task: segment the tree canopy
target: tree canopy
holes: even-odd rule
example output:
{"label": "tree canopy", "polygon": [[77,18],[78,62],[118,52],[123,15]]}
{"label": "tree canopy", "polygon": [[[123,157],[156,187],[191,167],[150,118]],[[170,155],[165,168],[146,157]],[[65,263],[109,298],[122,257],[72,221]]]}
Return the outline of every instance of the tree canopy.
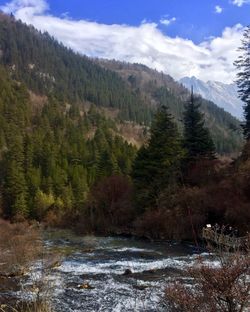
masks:
{"label": "tree canopy", "polygon": [[181,144],[181,138],[177,126],[168,110],[165,106],[162,106],[156,114],[151,129],[151,135],[148,143],[140,149],[135,160],[132,172],[132,176],[135,184],[136,190],[137,204],[139,208],[148,207],[155,205],[157,197],[163,189],[169,186],[173,186],[180,176],[180,165],[183,154],[183,150]]}
{"label": "tree canopy", "polygon": [[0,119],[1,123],[0,134],[0,188],[2,195],[4,211],[7,216],[21,215],[25,217],[42,217],[51,209],[58,212],[73,209],[82,209],[90,187],[101,178],[115,174],[128,175],[137,149],[119,136],[114,121],[104,117],[93,105],[88,111],[80,113],[79,108],[73,105],[69,106],[51,95],[35,115],[31,111],[31,105],[29,93],[25,87],[9,78],[5,70],[1,69],[0,82]]}
{"label": "tree canopy", "polygon": [[245,30],[243,35],[242,44],[239,50],[241,54],[235,64],[238,70],[237,79],[236,81],[238,86],[238,92],[241,99],[245,104],[244,107],[244,112],[245,122],[243,125],[244,134],[246,139],[249,140],[250,138],[250,26],[248,26]]}
{"label": "tree canopy", "polygon": [[205,126],[205,122],[203,114],[199,110],[201,104],[195,98],[192,90],[190,102],[186,104],[184,114],[184,147],[188,153],[186,158],[190,161],[203,158],[213,158],[215,154],[215,146],[212,139],[208,129]]}

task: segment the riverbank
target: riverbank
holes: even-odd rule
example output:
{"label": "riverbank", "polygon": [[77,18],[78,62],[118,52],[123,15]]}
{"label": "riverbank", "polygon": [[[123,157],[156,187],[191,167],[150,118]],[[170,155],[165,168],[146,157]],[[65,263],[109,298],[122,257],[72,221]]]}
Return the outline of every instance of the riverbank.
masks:
{"label": "riverbank", "polygon": [[[162,304],[165,282],[178,279],[185,280],[185,268],[189,267],[195,260],[198,254],[191,245],[175,242],[151,241],[143,239],[118,237],[77,236],[70,231],[60,230],[44,231],[43,239],[44,245],[47,252],[56,254],[60,256],[60,262],[52,268],[45,277],[47,294],[56,312],[81,311],[136,311],[164,311]],[[41,268],[38,263],[33,265],[30,272],[19,278],[23,290],[10,288],[0,295],[1,303],[4,303],[3,293],[10,300],[19,300],[23,297],[30,299],[37,295],[33,286],[38,282],[41,275]],[[208,254],[203,255],[209,258]]]}

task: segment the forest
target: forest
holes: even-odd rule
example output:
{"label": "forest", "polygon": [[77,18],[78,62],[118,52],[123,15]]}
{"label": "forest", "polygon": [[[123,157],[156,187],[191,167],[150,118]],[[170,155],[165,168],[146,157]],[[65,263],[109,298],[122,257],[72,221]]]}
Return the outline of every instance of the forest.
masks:
{"label": "forest", "polygon": [[[250,26],[245,30],[241,47],[242,55],[235,63],[238,72],[237,81],[239,96],[244,103],[244,121],[240,121],[211,102],[203,99],[179,84],[171,77],[140,64],[129,64],[112,60],[92,59],[69,50],[47,33],[43,33],[7,15],[0,13],[0,312],[104,311],[245,312],[249,306],[249,274],[250,178],[250,73],[249,52]],[[243,243],[229,247],[222,243],[210,248],[202,235],[204,228],[211,229],[211,224],[218,239],[224,235],[223,229],[233,228],[227,238]]]}
{"label": "forest", "polygon": [[[13,79],[24,83],[27,88],[37,94],[46,96],[50,94],[55,97],[62,103],[76,104],[81,110],[83,106],[93,104],[99,108],[104,108],[110,111],[116,111],[116,122],[132,122],[148,128],[158,107],[162,105],[168,105],[180,127],[185,103],[188,99],[190,91],[182,87],[169,76],[151,70],[145,66],[134,64],[128,65],[112,61],[97,61],[75,53],[58,42],[48,34],[37,31],[34,27],[26,25],[6,15],[0,15],[0,45],[2,52],[0,62],[7,70]],[[206,126],[210,129],[218,154],[238,154],[242,146],[242,138],[239,121],[228,113],[211,102],[201,99],[201,109],[205,116]]]}
{"label": "forest", "polygon": [[[2,14],[0,19],[1,74],[0,79],[0,196],[2,217],[14,220],[36,219],[52,226],[69,227],[82,233],[133,234],[154,238],[192,239],[207,222],[223,222],[241,227],[242,233],[249,227],[249,176],[245,173],[249,165],[249,146],[245,144],[240,157],[232,160],[229,153],[238,155],[243,142],[239,129],[240,122],[211,102],[205,101],[175,83],[171,78],[155,73],[153,79],[149,81],[146,88],[144,79],[138,79],[144,72],[137,73],[138,68],[151,74],[150,70],[139,65],[130,65],[92,60],[81,56],[64,47],[47,34],[43,34],[13,18]],[[140,125],[144,136],[143,143],[136,146],[126,140],[121,134],[119,126],[128,123],[133,126]],[[119,110],[115,117],[103,113],[106,108]],[[157,107],[153,107],[152,99],[157,99]],[[220,138],[221,130],[228,139]],[[134,77],[128,69],[132,66]],[[172,90],[167,88],[167,80],[171,86]],[[152,91],[146,94],[144,89]],[[158,76],[162,79],[160,86]]]}

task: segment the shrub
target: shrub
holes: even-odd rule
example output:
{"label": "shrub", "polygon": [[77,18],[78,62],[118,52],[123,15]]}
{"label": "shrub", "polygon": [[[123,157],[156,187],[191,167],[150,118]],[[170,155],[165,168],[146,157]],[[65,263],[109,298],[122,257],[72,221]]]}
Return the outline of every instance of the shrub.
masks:
{"label": "shrub", "polygon": [[166,287],[166,304],[172,311],[181,312],[194,312],[198,311],[203,312],[238,312],[249,311],[250,293],[249,269],[250,263],[250,258],[248,254],[243,254],[236,253],[232,254],[223,254],[219,256],[220,267],[215,267],[209,266],[201,257],[199,260],[188,272],[193,279],[193,286],[185,285],[177,282]]}
{"label": "shrub", "polygon": [[9,222],[0,219],[0,251],[1,257],[0,270],[0,274],[4,275],[8,275],[23,274],[26,270],[27,266],[29,266],[30,262],[37,258],[41,250],[41,241],[40,232],[36,225],[36,224],[31,225],[26,222],[22,223],[18,223],[12,224]]}
{"label": "shrub", "polygon": [[85,209],[81,217],[81,220],[77,227],[85,232],[91,232],[93,231],[98,233],[103,232],[110,232],[114,231],[118,228],[129,227],[134,217],[134,211],[132,205],[132,187],[129,179],[124,176],[113,176],[104,178],[95,185],[93,187],[90,192]]}

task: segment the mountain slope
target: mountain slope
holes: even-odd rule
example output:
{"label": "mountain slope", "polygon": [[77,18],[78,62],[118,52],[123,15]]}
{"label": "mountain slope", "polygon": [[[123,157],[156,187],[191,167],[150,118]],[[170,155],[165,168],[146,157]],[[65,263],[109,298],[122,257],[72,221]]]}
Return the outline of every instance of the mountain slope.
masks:
{"label": "mountain slope", "polygon": [[1,54],[0,63],[8,67],[12,74],[12,78],[23,82],[32,90],[37,93],[44,94],[53,93],[61,100],[73,102],[90,102],[101,107],[107,107],[119,109],[119,117],[126,120],[131,120],[141,123],[149,124],[152,113],[147,106],[136,93],[130,91],[118,75],[114,72],[102,68],[86,57],[76,54],[71,50],[60,44],[47,33],[43,34],[32,27],[5,15],[0,14],[0,46]]}
{"label": "mountain slope", "polygon": [[0,66],[0,187],[1,211],[6,216],[35,217],[40,220],[46,216],[51,220],[55,214],[60,218],[60,213],[72,214],[72,210],[82,209],[90,188],[99,179],[116,174],[129,175],[136,152],[136,148],[121,137],[117,128],[115,122],[102,116],[93,105],[88,111],[80,112],[78,107],[61,102],[51,95],[45,100],[42,107],[35,114],[31,109],[32,105],[28,90],[24,85],[10,78],[8,72]]}
{"label": "mountain slope", "polygon": [[[114,61],[100,60],[96,61],[104,67],[117,72],[127,84],[131,86],[131,88],[142,96],[146,101],[150,102],[152,107],[156,107],[159,105],[167,105],[181,127],[182,125],[183,112],[185,103],[189,100],[190,92],[187,88],[175,81],[171,76],[158,72],[140,64],[131,64]],[[239,150],[242,142],[240,122],[230,114],[210,101],[200,98],[201,109],[205,115],[206,125],[211,131],[218,153],[229,153]]]}
{"label": "mountain slope", "polygon": [[[170,76],[162,74],[141,65],[130,65],[112,61],[108,62],[93,60],[75,53],[60,44],[46,33],[42,34],[31,26],[27,26],[11,17],[0,14],[0,62],[8,71],[13,79],[23,82],[28,88],[38,95],[49,96],[53,95],[62,103],[68,103],[83,111],[93,103],[99,108],[115,112],[113,119],[120,123],[131,123],[145,125],[150,125],[154,112],[160,104],[168,105],[172,113],[181,126],[181,122],[184,105],[189,96],[189,91],[173,80]],[[205,113],[207,125],[211,129],[218,153],[228,153],[237,152],[241,145],[241,136],[231,129],[239,129],[239,121],[216,106],[212,102],[201,100],[203,113]]]}
{"label": "mountain slope", "polygon": [[210,81],[204,82],[200,80],[195,77],[183,77],[179,82],[190,89],[192,85],[195,93],[200,95],[204,98],[213,102],[226,111],[230,113],[237,118],[242,119],[243,113],[243,104],[238,97],[237,90],[237,86],[234,84],[225,84],[220,82],[214,81]]}

